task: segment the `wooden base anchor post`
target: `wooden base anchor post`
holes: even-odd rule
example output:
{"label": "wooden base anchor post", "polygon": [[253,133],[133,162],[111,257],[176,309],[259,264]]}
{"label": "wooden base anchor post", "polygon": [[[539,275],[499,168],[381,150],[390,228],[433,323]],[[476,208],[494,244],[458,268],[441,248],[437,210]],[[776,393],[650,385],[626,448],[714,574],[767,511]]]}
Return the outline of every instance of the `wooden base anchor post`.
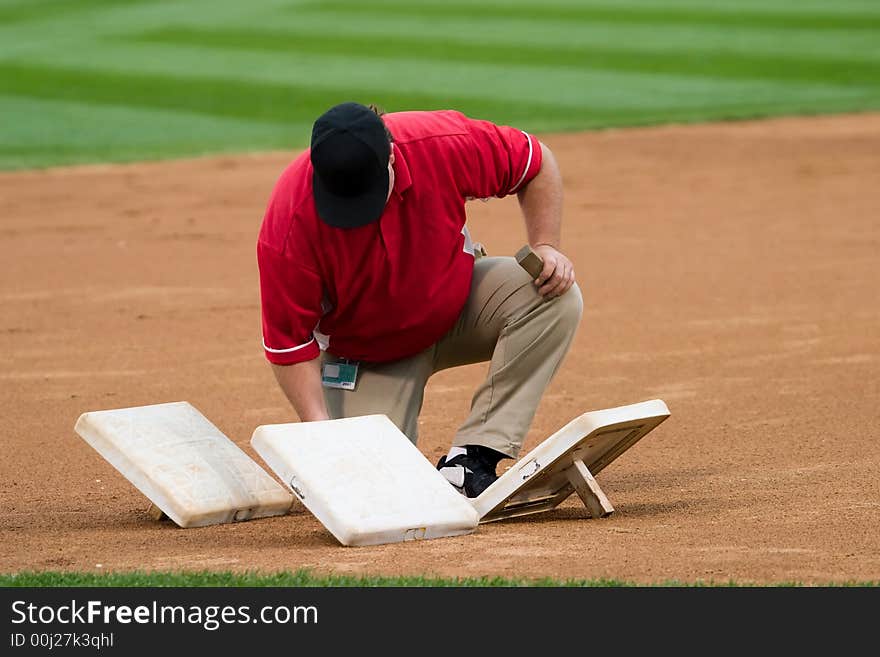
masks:
{"label": "wooden base anchor post", "polygon": [[573,466],[565,471],[567,476],[575,491],[587,508],[593,518],[608,517],[615,510],[589,470],[581,460],[573,460]]}

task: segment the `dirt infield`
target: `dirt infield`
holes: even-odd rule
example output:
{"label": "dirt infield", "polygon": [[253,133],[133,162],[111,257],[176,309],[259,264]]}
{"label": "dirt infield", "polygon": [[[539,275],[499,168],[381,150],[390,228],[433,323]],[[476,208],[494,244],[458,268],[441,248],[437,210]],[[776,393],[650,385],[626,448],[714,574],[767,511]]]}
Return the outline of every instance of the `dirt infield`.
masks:
{"label": "dirt infield", "polygon": [[[564,249],[575,263],[585,299],[585,316],[573,349],[539,409],[526,449],[584,411],[661,398],[673,416],[597,477],[618,511],[608,519],[590,520],[576,498],[547,514],[482,526],[471,536],[365,548],[343,548],[302,506],[286,517],[187,531],[147,518],[147,500],[72,431],[82,411],[188,400],[253,457],[248,441],[256,425],[295,420],[262,355],[254,239],[270,188],[292,153],[114,166],[94,166],[0,175],[0,360],[0,416],[2,423],[0,570],[264,570],[311,568],[320,573],[587,578],[611,577],[645,583],[678,580],[821,583],[880,579],[880,190],[880,115],[866,115],[598,132],[581,135],[542,135],[560,160],[566,184]],[[422,419],[420,448],[432,462],[444,453],[485,365],[442,372],[431,380]],[[526,241],[514,198],[470,205],[472,234],[494,254],[512,254]]]}

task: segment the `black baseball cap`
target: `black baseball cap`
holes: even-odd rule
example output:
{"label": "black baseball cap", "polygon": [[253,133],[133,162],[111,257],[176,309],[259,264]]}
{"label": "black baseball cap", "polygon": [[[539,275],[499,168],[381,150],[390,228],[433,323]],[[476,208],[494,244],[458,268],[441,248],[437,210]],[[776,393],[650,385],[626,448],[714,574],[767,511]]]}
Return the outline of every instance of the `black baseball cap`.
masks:
{"label": "black baseball cap", "polygon": [[355,228],[375,221],[381,216],[387,200],[389,180],[388,165],[391,147],[384,124],[374,111],[359,103],[347,102],[332,107],[315,121],[312,132],[310,157],[313,168],[313,192],[318,215],[326,223],[337,228]]}

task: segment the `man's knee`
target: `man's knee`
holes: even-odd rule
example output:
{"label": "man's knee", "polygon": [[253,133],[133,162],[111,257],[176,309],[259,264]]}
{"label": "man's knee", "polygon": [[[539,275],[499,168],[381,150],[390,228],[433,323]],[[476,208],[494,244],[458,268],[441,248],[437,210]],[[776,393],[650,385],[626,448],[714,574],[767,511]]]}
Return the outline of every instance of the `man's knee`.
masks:
{"label": "man's knee", "polygon": [[574,330],[578,325],[582,317],[583,311],[583,299],[582,294],[578,285],[574,283],[571,288],[559,297],[554,300],[554,306],[560,322]]}

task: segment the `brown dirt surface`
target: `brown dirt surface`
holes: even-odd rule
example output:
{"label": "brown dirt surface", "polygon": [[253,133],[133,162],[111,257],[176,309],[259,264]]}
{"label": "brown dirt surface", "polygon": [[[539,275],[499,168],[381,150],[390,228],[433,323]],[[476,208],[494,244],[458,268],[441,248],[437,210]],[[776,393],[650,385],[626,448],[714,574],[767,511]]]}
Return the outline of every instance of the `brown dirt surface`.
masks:
{"label": "brown dirt surface", "polygon": [[[148,518],[146,499],[72,430],[79,414],[88,411],[188,400],[252,457],[249,439],[257,425],[296,420],[262,356],[255,237],[270,189],[293,152],[0,174],[0,298],[0,407],[2,423],[0,570],[279,570],[306,567],[318,573],[401,575],[614,578],[641,583],[680,581],[817,584],[880,579],[880,232],[880,114],[861,115],[541,135],[558,157],[566,183],[564,249],[574,262],[585,297],[585,316],[571,353],[543,399],[524,448],[529,449],[581,413],[660,397],[668,404],[672,417],[597,476],[617,511],[607,519],[591,520],[576,496],[548,513],[486,525],[463,537],[358,548],[343,548],[303,506],[286,517],[186,530]],[[419,447],[432,462],[445,452],[485,366],[476,365],[440,373],[429,382]],[[514,254],[526,238],[514,198],[470,205],[471,233],[494,254]]]}

